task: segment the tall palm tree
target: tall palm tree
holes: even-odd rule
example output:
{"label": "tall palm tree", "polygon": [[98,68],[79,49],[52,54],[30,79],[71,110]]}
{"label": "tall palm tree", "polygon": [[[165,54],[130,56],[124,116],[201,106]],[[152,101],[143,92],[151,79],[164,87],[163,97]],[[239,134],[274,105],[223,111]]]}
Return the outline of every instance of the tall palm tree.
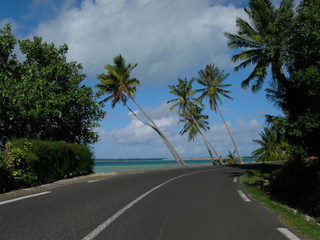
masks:
{"label": "tall palm tree", "polygon": [[249,0],[249,6],[244,9],[250,19],[250,23],[240,18],[237,18],[236,23],[238,30],[238,34],[225,33],[225,36],[229,39],[228,46],[233,49],[243,49],[243,51],[231,57],[233,62],[242,62],[234,68],[237,72],[240,68],[245,68],[249,65],[255,65],[254,69],[248,77],[242,81],[242,87],[246,88],[250,86],[253,92],[260,90],[266,78],[268,65],[271,65],[272,76],[280,85],[284,84],[287,80],[284,73],[283,66],[283,62],[287,53],[287,49],[284,47],[289,45],[284,43],[289,40],[286,36],[290,28],[291,20],[294,14],[293,9],[293,0],[282,0],[280,7],[277,9],[273,6],[271,0]]}
{"label": "tall palm tree", "polygon": [[[150,127],[158,133],[179,165],[181,166],[185,166],[184,162],[164,134],[158,127],[155,123],[148,115],[140,106],[135,100],[136,87],[140,85],[139,80],[135,78],[131,78],[130,75],[131,71],[138,65],[136,64],[126,64],[125,60],[121,55],[114,57],[114,65],[106,65],[105,68],[107,70],[107,74],[102,73],[97,75],[97,77],[101,83],[95,86],[99,89],[98,94],[102,95],[107,94],[109,95],[102,101],[110,101],[113,109],[117,103],[121,103],[125,105],[134,116],[145,124]],[[150,122],[149,123],[140,118],[127,104],[127,99],[131,99],[135,103],[142,113]]]}
{"label": "tall palm tree", "polygon": [[[179,79],[178,85],[169,85],[170,90],[171,89],[170,93],[175,95],[179,98],[177,98],[167,101],[167,103],[175,103],[170,108],[172,111],[176,107],[178,107],[178,112],[181,117],[185,118],[186,123],[185,127],[189,127],[192,132],[190,136],[192,139],[195,135],[194,132],[195,130],[200,133],[214,165],[214,159],[212,155],[211,149],[214,151],[218,159],[220,159],[219,155],[213,147],[209,143],[205,137],[200,129],[200,127],[196,118],[200,116],[199,109],[201,108],[194,103],[196,99],[192,96],[197,92],[192,89],[193,80],[188,81],[187,79]],[[206,128],[201,128],[204,129]]]}
{"label": "tall palm tree", "polygon": [[231,91],[223,89],[232,85],[228,84],[224,84],[224,82],[228,76],[228,74],[224,74],[224,71],[220,71],[220,69],[213,64],[208,64],[210,65],[206,65],[205,69],[198,72],[199,76],[197,79],[198,83],[205,87],[196,91],[201,92],[199,99],[202,102],[204,98],[208,98],[209,100],[210,109],[216,112],[218,111],[219,114],[224,123],[225,126],[231,139],[238,157],[239,161],[242,162],[239,152],[234,139],[232,135],[231,131],[226,122],[219,107],[218,103],[222,103],[220,96],[230,99],[233,99],[228,95]]}

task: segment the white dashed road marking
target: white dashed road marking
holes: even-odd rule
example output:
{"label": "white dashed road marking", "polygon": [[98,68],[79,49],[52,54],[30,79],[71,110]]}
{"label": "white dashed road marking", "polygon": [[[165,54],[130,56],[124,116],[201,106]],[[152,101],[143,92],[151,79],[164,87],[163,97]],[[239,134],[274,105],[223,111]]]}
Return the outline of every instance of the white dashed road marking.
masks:
{"label": "white dashed road marking", "polygon": [[302,240],[286,228],[277,228],[278,232],[279,231],[290,240]]}
{"label": "white dashed road marking", "polygon": [[251,202],[251,201],[241,190],[237,190],[242,199],[246,202]]}

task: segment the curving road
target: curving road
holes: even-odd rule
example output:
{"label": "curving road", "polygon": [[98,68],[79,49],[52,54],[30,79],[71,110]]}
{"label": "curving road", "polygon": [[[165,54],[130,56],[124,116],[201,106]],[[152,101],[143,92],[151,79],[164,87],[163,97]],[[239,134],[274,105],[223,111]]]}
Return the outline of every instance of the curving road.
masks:
{"label": "curving road", "polygon": [[[266,209],[245,194],[238,181],[238,177],[244,170],[226,167],[208,167],[157,171],[122,175],[94,182],[87,182],[54,189],[29,198],[0,202],[0,239],[10,240],[63,239],[69,240],[73,239],[146,240],[210,240],[214,239],[233,240],[267,240],[288,239],[291,233],[278,221],[277,216]],[[292,239],[299,239],[292,235]]]}

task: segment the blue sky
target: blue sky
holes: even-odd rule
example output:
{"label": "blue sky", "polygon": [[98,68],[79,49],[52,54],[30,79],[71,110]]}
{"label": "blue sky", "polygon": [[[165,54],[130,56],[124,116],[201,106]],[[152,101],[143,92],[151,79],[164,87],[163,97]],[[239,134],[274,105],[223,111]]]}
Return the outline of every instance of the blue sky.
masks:
{"label": "blue sky", "polygon": [[[47,42],[52,42],[58,45],[65,43],[69,46],[68,59],[83,63],[84,71],[88,76],[84,83],[92,87],[97,84],[96,74],[105,72],[103,66],[112,63],[112,58],[121,53],[129,63],[139,63],[132,75],[140,80],[141,84],[135,98],[140,104],[154,119],[183,157],[205,157],[209,156],[199,135],[194,142],[187,142],[187,136],[179,136],[182,126],[178,124],[176,111],[170,112],[166,101],[175,98],[169,92],[168,85],[176,84],[178,79],[196,77],[199,70],[204,68],[206,64],[213,63],[230,75],[226,81],[232,85],[229,89],[234,100],[223,99],[221,110],[233,133],[241,155],[249,155],[257,146],[251,140],[257,138],[265,123],[265,114],[276,115],[281,113],[266,100],[264,91],[254,94],[248,90],[241,89],[240,82],[249,74],[250,69],[234,73],[234,65],[230,60],[233,53],[227,46],[227,40],[223,35],[224,31],[236,33],[235,17],[247,18],[243,9],[248,1],[236,0],[129,0],[0,0],[0,27],[9,22],[13,25],[13,32],[18,39],[30,38],[35,35],[40,36]],[[92,146],[97,158],[124,158],[171,157],[160,138],[149,128],[138,122],[121,104],[112,110],[108,103],[105,108],[107,115],[97,130],[101,136],[100,141]],[[220,117],[208,108],[204,112],[209,116],[210,128],[205,134],[220,155],[225,156],[229,150],[233,151],[233,146]],[[131,102],[132,109],[139,111]]]}

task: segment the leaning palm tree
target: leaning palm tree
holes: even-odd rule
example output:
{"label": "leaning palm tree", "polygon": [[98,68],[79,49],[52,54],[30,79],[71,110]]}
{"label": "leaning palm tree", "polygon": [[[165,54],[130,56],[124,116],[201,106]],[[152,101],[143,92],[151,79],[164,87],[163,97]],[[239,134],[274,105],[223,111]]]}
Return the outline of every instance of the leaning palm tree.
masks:
{"label": "leaning palm tree", "polygon": [[247,78],[242,81],[242,87],[246,88],[250,86],[253,92],[258,91],[262,87],[267,75],[267,69],[270,64],[273,78],[281,87],[287,80],[284,73],[283,66],[283,62],[288,51],[283,47],[289,45],[284,43],[288,40],[288,31],[290,31],[290,26],[292,18],[294,14],[293,9],[293,0],[282,0],[280,7],[277,9],[273,6],[271,0],[249,0],[249,6],[244,9],[250,19],[250,23],[240,18],[237,18],[236,23],[238,30],[238,34],[225,33],[225,36],[229,39],[228,46],[233,49],[243,49],[243,51],[231,57],[233,62],[242,62],[234,68],[237,71],[250,65],[255,65],[255,66],[252,72]]}
{"label": "leaning palm tree", "polygon": [[219,155],[213,147],[209,143],[205,137],[200,129],[200,127],[196,118],[200,116],[199,110],[202,109],[194,103],[196,99],[192,96],[197,92],[192,90],[192,85],[194,80],[187,81],[189,80],[185,79],[185,80],[179,79],[178,85],[169,85],[169,88],[172,90],[169,92],[179,97],[174,99],[167,101],[167,103],[174,103],[170,108],[172,111],[176,107],[178,107],[178,112],[179,116],[185,117],[186,124],[190,124],[185,126],[190,127],[190,130],[192,130],[190,137],[193,135],[195,136],[194,131],[199,132],[202,137],[206,147],[212,160],[213,165],[214,163],[214,159],[211,150],[212,149],[215,153],[218,159],[220,159]]}
{"label": "leaning palm tree", "polygon": [[[99,89],[98,94],[102,95],[107,94],[109,95],[102,101],[111,101],[111,107],[114,108],[116,104],[121,103],[128,108],[131,113],[138,119],[158,133],[179,165],[181,166],[185,166],[184,162],[172,145],[163,133],[154,122],[135,100],[136,87],[140,85],[139,80],[135,78],[131,78],[130,75],[131,71],[138,65],[136,64],[126,64],[125,60],[121,55],[114,57],[114,65],[106,65],[105,68],[108,73],[106,74],[103,73],[96,76],[100,80],[100,84],[95,86]],[[145,121],[141,118],[128,106],[127,101],[128,99],[132,100],[140,110],[145,117],[149,120],[149,122]]]}
{"label": "leaning palm tree", "polygon": [[192,118],[189,113],[189,115],[184,114],[180,114],[178,115],[182,118],[179,121],[179,123],[183,123],[184,124],[183,128],[180,132],[181,135],[185,135],[183,134],[188,133],[188,141],[194,141],[197,134],[198,132],[199,134],[198,127],[203,130],[205,131],[210,129],[209,124],[208,120],[207,122],[208,116],[206,115],[201,114],[202,110],[201,108],[195,105],[191,108],[195,109],[192,112],[193,117]]}
{"label": "leaning palm tree", "polygon": [[230,99],[233,99],[228,95],[231,91],[223,89],[232,85],[228,84],[223,83],[229,75],[224,73],[224,71],[220,71],[220,69],[213,64],[208,64],[210,65],[206,65],[205,69],[198,72],[199,78],[195,79],[204,87],[196,91],[201,92],[201,96],[198,99],[202,102],[204,98],[208,98],[209,100],[210,109],[218,112],[226,128],[231,139],[238,157],[239,161],[242,162],[238,149],[230,129],[227,124],[220,110],[218,103],[222,103],[220,96]]}
{"label": "leaning palm tree", "polygon": [[194,141],[195,138],[198,132],[201,136],[209,153],[213,165],[215,165],[215,163],[211,150],[213,150],[218,158],[219,158],[219,162],[222,166],[223,164],[221,158],[218,154],[214,148],[210,143],[204,136],[201,130],[201,129],[205,131],[210,129],[207,115],[205,115],[201,114],[201,113],[203,109],[196,105],[192,104],[188,107],[192,113],[190,114],[184,114],[180,113],[179,115],[181,118],[178,123],[184,123],[183,129],[179,132],[182,136],[183,135],[188,132],[188,141]]}

